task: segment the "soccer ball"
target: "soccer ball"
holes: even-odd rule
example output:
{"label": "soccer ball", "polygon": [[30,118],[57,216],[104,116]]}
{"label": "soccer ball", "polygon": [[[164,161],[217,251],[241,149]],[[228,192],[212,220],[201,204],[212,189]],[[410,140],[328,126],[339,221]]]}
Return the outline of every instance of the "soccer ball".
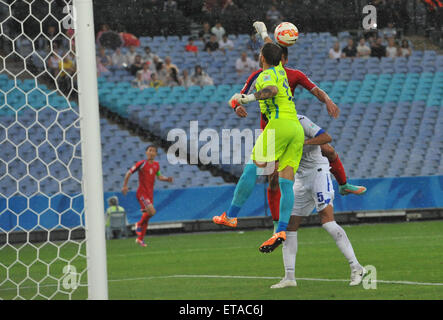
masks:
{"label": "soccer ball", "polygon": [[274,32],[274,37],[278,44],[282,46],[288,47],[293,45],[297,41],[299,33],[297,27],[293,24],[289,22],[283,22],[277,26]]}

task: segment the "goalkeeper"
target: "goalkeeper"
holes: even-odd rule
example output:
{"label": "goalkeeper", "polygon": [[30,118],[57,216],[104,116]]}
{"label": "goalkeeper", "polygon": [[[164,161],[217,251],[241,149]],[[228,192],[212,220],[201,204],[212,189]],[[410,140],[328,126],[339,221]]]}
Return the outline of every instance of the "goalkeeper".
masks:
{"label": "goalkeeper", "polygon": [[[294,96],[295,88],[300,85],[311,93],[321,102],[325,103],[327,110],[331,117],[336,118],[340,111],[336,105],[325,92],[310,80],[302,71],[286,67],[289,59],[287,47],[282,47],[283,52],[282,57],[282,64],[285,69],[289,83],[289,86]],[[337,180],[340,194],[343,195],[352,194],[361,195],[366,192],[366,188],[362,186],[356,186],[351,184],[347,181],[346,172],[336,151],[329,143],[321,146],[321,150],[324,157],[328,158],[331,167],[330,171]],[[279,219],[279,211],[280,191],[278,185],[278,178],[275,174],[269,175],[269,186],[267,193],[269,206],[274,224],[275,229]],[[240,93],[247,94],[251,91],[255,80],[263,70],[258,70],[251,74]],[[266,27],[263,22],[257,21],[253,25],[266,43],[272,41],[268,35]],[[233,105],[236,114],[241,117],[247,114],[243,107],[239,106]],[[261,129],[264,129],[267,123],[266,115],[261,114]]]}
{"label": "goalkeeper", "polygon": [[[288,80],[281,62],[282,49],[278,45],[271,43],[267,43],[262,47],[259,59],[260,67],[264,70],[258,77],[256,83],[256,93],[247,95],[237,94],[232,97],[230,103],[243,105],[258,100],[261,112],[266,115],[269,121],[266,127],[257,140],[252,152],[251,158],[253,169],[273,167],[278,160],[279,187],[281,191],[280,208],[280,218],[275,234],[258,248],[262,252],[271,252],[281,244],[286,238],[286,231],[294,201],[294,195],[292,190],[294,181],[294,175],[298,168],[302,154],[304,141],[304,131],[297,117],[297,113],[293,99],[292,93],[288,86]],[[214,223],[229,225],[236,222],[236,216],[240,208],[237,209],[230,207],[234,209],[213,218]],[[240,179],[239,184],[244,183]],[[241,190],[239,185],[236,189]]]}

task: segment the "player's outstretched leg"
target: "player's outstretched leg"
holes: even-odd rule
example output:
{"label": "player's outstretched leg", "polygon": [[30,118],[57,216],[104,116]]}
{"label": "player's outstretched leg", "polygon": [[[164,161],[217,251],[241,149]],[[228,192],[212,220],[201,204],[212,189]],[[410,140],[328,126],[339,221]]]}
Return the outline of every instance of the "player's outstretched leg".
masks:
{"label": "player's outstretched leg", "polygon": [[[286,231],[289,221],[294,201],[293,186],[294,181],[279,176],[279,183],[281,192],[280,209],[280,217],[277,229],[275,234],[271,238],[266,241],[260,246],[259,251],[263,253],[269,253],[275,250],[282,242],[286,240]],[[286,167],[292,170],[294,170],[290,167]]]}
{"label": "player's outstretched leg", "polygon": [[322,155],[329,159],[330,167],[331,167],[330,171],[334,176],[339,186],[339,193],[342,195],[354,194],[357,195],[362,195],[367,191],[366,187],[353,185],[347,182],[346,172],[342,163],[337,153],[333,147],[328,144],[321,146]]}
{"label": "player's outstretched leg", "polygon": [[344,229],[335,222],[333,218],[333,207],[330,205],[319,213],[321,217],[322,222],[322,226],[332,237],[335,241],[337,246],[348,261],[351,269],[351,280],[349,284],[351,286],[355,286],[360,284],[362,280],[366,273],[365,267],[361,266],[357,259],[355,254],[351,243]]}
{"label": "player's outstretched leg", "polygon": [[246,164],[246,165],[242,174],[237,184],[234,192],[234,196],[229,209],[221,215],[213,217],[213,222],[217,224],[224,225],[230,227],[237,227],[237,217],[241,208],[252,193],[256,183],[257,177],[257,166],[251,161]]}

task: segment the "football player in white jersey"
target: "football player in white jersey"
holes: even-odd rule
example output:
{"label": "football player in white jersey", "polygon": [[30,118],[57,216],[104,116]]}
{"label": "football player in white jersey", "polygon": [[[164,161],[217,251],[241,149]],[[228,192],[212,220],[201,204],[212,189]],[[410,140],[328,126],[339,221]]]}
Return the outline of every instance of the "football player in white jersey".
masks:
{"label": "football player in white jersey", "polygon": [[329,143],[332,139],[329,134],[306,117],[302,115],[297,115],[305,133],[305,143],[301,160],[295,176],[295,180],[293,188],[295,200],[289,224],[287,228],[287,238],[283,245],[283,259],[285,271],[285,277],[278,283],[270,287],[273,288],[280,288],[296,286],[295,271],[296,256],[298,247],[297,236],[297,232],[303,217],[308,216],[312,213],[315,208],[320,217],[322,226],[334,239],[338,247],[350,264],[351,272],[351,280],[349,285],[354,286],[360,284],[367,271],[361,266],[356,257],[352,246],[344,230],[335,222],[333,209],[334,191],[331,178],[328,159],[322,156],[320,145]]}

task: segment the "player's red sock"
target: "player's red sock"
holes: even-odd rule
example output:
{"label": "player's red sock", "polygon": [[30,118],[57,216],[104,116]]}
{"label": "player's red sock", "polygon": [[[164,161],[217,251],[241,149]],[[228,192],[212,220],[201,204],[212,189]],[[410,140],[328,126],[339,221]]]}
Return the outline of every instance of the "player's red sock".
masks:
{"label": "player's red sock", "polygon": [[330,172],[333,174],[337,181],[339,185],[343,185],[346,184],[347,180],[346,177],[346,173],[338,154],[335,160],[329,163],[331,167]]}
{"label": "player's red sock", "polygon": [[141,233],[138,238],[139,240],[143,240],[145,236],[147,229],[149,220],[151,216],[147,213],[143,213],[141,220],[138,223],[139,226],[141,230]]}
{"label": "player's red sock", "polygon": [[280,188],[273,190],[272,189],[268,187],[267,192],[268,203],[273,221],[278,221],[279,219],[280,199],[281,195]]}

